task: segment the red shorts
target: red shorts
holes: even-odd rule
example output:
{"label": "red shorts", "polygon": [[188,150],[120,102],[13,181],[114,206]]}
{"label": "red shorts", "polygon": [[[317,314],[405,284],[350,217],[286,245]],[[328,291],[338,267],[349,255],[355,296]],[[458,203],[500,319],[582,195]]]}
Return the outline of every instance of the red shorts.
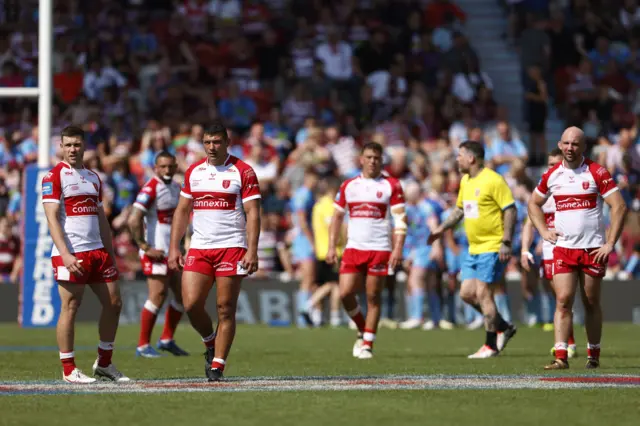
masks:
{"label": "red shorts", "polygon": [[104,248],[93,250],[72,254],[79,260],[85,272],[81,275],[76,275],[69,272],[65,266],[61,256],[56,256],[52,257],[52,263],[55,280],[81,284],[87,284],[113,282],[118,280],[118,272],[113,263],[111,258]]}
{"label": "red shorts", "polygon": [[152,260],[144,254],[141,258],[142,271],[145,276],[167,276],[171,274],[168,268],[167,260],[165,257],[162,261]]}
{"label": "red shorts", "polygon": [[551,259],[543,259],[542,263],[540,267],[540,277],[545,279],[549,281],[551,281],[553,277],[553,267],[554,261]]}
{"label": "red shorts", "polygon": [[214,277],[218,277],[242,275],[247,275],[247,270],[240,265],[240,262],[246,254],[247,249],[235,247],[236,248],[212,249],[189,249],[185,263],[184,270],[196,272]]}
{"label": "red shorts", "polygon": [[340,274],[344,274],[361,273],[366,275],[379,276],[389,276],[389,263],[391,251],[380,251],[360,250],[351,248],[347,248],[344,252],[340,267]]}
{"label": "red shorts", "polygon": [[558,274],[569,273],[581,270],[586,274],[596,278],[600,278],[604,277],[606,270],[606,265],[597,263],[593,260],[593,256],[589,253],[595,249],[572,249],[556,246],[554,249],[554,256],[553,273],[554,275]]}

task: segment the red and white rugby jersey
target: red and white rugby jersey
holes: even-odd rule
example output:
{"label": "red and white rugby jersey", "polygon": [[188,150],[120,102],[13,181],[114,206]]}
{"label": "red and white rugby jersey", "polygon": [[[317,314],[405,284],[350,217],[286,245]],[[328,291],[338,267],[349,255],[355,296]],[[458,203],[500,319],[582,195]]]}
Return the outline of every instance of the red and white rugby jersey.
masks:
{"label": "red and white rugby jersey", "polygon": [[[146,231],[145,237],[148,244],[155,249],[162,250],[168,253],[170,238],[172,218],[180,196],[180,185],[173,180],[170,184],[166,184],[159,178],[154,176],[143,186],[134,203],[134,207],[139,209],[145,212],[145,217]],[[144,254],[141,250],[140,255]]]}
{"label": "red and white rugby jersey", "polygon": [[[61,162],[44,177],[42,184],[42,203],[61,203],[62,205],[59,211],[59,218],[65,234],[65,241],[68,248],[72,253],[76,253],[103,248],[103,244],[100,233],[98,214],[99,210],[102,206],[102,182],[96,173],[86,168],[78,169],[72,168],[66,162]],[[58,256],[59,252],[54,243],[51,256]]]}
{"label": "red and white rugby jersey", "polygon": [[563,235],[559,237],[556,245],[560,247],[579,249],[594,248],[602,246],[605,242],[605,228],[602,210],[603,199],[618,190],[609,172],[602,166],[586,158],[581,165],[575,169],[565,168],[562,162],[547,171],[543,176],[536,189],[539,194],[545,197],[553,196],[556,208],[555,217],[555,229]]}
{"label": "red and white rugby jersey", "polygon": [[261,198],[259,184],[254,170],[248,165],[236,157],[229,155],[222,166],[215,166],[208,163],[207,159],[201,160],[190,167],[185,174],[185,180],[181,193],[184,197],[193,199],[193,234],[190,247],[198,249],[231,248],[247,248],[246,237],[246,219],[242,203],[252,200]]}
{"label": "red and white rugby jersey", "polygon": [[[551,230],[555,230],[555,214],[556,208],[555,201],[553,196],[549,196],[542,208],[544,215],[547,229]],[[553,249],[555,245],[543,239],[542,247],[543,255],[543,260],[553,260]]]}
{"label": "red and white rugby jersey", "polygon": [[404,206],[404,196],[400,181],[395,178],[383,175],[375,179],[367,179],[361,175],[344,182],[341,186],[334,205],[338,210],[343,212],[347,211],[349,216],[348,227],[348,239],[346,247],[360,250],[391,251],[391,226],[390,211],[391,207]]}

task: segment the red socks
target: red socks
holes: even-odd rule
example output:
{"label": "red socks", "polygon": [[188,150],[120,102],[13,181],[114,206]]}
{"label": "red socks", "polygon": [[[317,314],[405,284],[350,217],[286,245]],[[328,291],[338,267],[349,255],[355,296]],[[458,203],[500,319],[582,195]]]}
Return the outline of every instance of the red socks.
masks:
{"label": "red socks", "polygon": [[98,348],[98,366],[103,367],[108,367],[111,363],[114,345],[114,342],[106,342],[100,341]]}
{"label": "red socks", "polygon": [[365,319],[361,311],[359,306],[356,306],[356,308],[348,312],[349,317],[353,320],[356,325],[358,330],[361,334],[365,332]]}
{"label": "red socks", "polygon": [[176,329],[182,317],[184,310],[184,308],[176,302],[172,300],[169,305],[166,312],[165,318],[165,322],[163,330],[160,339],[162,341],[168,341],[172,340]]}
{"label": "red socks", "polygon": [[221,371],[224,371],[225,364],[225,360],[220,358],[214,358],[212,363],[211,366],[212,369],[217,369]]}
{"label": "red socks", "polygon": [[600,344],[594,344],[588,343],[587,348],[587,354],[588,358],[591,358],[599,360],[600,352]]}
{"label": "red socks", "polygon": [[139,348],[148,345],[150,342],[152,331],[156,321],[159,308],[150,301],[148,299],[145,303],[141,313],[141,324],[139,340],[138,345]]}
{"label": "red socks", "polygon": [[63,374],[66,376],[70,375],[76,367],[75,362],[74,351],[66,353],[60,352],[59,354],[60,358],[63,368]]}

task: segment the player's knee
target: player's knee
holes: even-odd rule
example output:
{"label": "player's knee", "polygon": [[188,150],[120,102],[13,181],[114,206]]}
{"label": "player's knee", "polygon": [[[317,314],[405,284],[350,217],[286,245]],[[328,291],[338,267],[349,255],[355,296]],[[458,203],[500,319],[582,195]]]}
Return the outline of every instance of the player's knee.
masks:
{"label": "player's knee", "polygon": [[236,308],[234,304],[230,302],[218,302],[217,305],[218,322],[230,321],[235,318],[235,314]]}
{"label": "player's knee", "polygon": [[349,287],[344,286],[340,286],[339,292],[341,300],[342,299],[343,299],[353,296],[355,293],[353,289]]}
{"label": "player's knee", "polygon": [[573,296],[568,292],[557,292],[556,297],[556,310],[560,312],[571,312],[573,305]]}
{"label": "player's knee", "polygon": [[79,299],[75,298],[71,298],[62,303],[62,311],[66,312],[68,315],[75,316],[80,306],[81,302]]}
{"label": "player's knee", "polygon": [[475,304],[476,302],[476,293],[475,288],[474,288],[470,286],[466,285],[461,287],[460,292],[460,296],[463,301],[470,304]]}
{"label": "player's knee", "polygon": [[168,295],[166,287],[161,287],[163,288],[154,289],[149,291],[149,298],[155,305],[159,307],[163,305]]}
{"label": "player's knee", "polygon": [[120,294],[111,294],[109,298],[109,304],[108,309],[114,312],[115,313],[120,314],[120,313],[122,309],[122,300]]}
{"label": "player's knee", "polygon": [[381,299],[381,294],[378,292],[371,292],[366,295],[368,305],[373,305],[375,306],[380,305]]}
{"label": "player's knee", "polygon": [[598,297],[594,295],[588,294],[586,294],[582,299],[584,307],[586,313],[589,313],[600,308],[600,301]]}

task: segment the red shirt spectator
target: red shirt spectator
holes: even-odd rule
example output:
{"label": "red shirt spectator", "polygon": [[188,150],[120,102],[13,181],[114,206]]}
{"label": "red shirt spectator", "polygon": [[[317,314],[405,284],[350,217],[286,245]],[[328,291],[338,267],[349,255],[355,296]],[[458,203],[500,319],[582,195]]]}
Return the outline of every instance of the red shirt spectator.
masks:
{"label": "red shirt spectator", "polygon": [[424,16],[426,25],[430,28],[434,29],[444,25],[445,23],[445,16],[450,14],[462,22],[466,22],[466,14],[456,5],[448,0],[434,0],[433,2],[429,3],[425,10]]}
{"label": "red shirt spectator", "polygon": [[63,61],[63,71],[54,75],[53,80],[54,87],[59,96],[65,103],[69,104],[76,100],[79,95],[81,94],[83,86],[83,80],[84,76],[82,72],[74,69],[74,65],[72,60],[68,58]]}

